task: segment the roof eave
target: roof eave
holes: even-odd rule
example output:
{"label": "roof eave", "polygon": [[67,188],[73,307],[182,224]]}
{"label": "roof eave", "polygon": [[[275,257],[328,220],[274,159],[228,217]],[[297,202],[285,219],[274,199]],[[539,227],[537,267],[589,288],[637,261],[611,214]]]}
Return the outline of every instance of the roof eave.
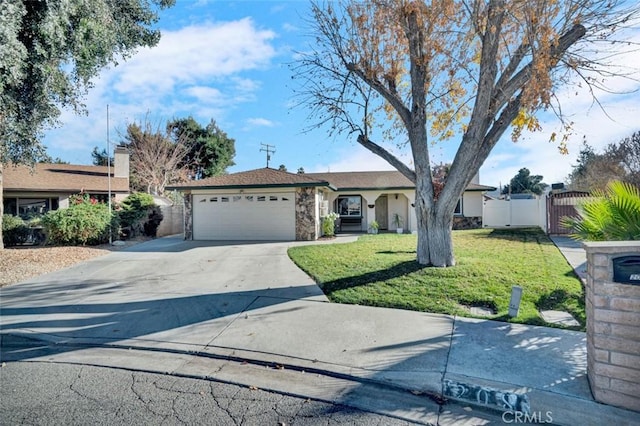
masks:
{"label": "roof eave", "polygon": [[330,184],[325,182],[311,182],[309,183],[285,184],[258,184],[236,185],[202,185],[194,186],[196,185],[188,186],[166,186],[166,190],[202,190],[202,189],[206,190],[251,189],[287,188],[312,187],[327,187],[333,190],[337,189]]}
{"label": "roof eave", "polygon": [[378,191],[383,190],[381,191],[400,190],[415,190],[415,186],[385,186],[383,187],[338,187],[336,191]]}

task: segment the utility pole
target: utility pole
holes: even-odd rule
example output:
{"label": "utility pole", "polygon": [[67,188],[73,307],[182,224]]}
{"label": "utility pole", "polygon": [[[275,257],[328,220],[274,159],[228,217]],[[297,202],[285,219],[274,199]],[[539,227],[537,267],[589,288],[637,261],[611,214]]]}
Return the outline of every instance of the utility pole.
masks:
{"label": "utility pole", "polygon": [[269,168],[269,162],[271,158],[271,154],[275,153],[275,147],[276,146],[267,144],[261,143],[261,146],[260,151],[266,152],[266,167]]}
{"label": "utility pole", "polygon": [[112,227],[113,220],[112,219],[112,203],[111,196],[112,198],[111,183],[111,171],[110,150],[109,119],[109,104],[107,104],[107,130],[106,134],[107,140],[107,168],[108,190],[108,201],[109,223],[109,243],[110,247],[113,244],[112,237],[113,232]]}

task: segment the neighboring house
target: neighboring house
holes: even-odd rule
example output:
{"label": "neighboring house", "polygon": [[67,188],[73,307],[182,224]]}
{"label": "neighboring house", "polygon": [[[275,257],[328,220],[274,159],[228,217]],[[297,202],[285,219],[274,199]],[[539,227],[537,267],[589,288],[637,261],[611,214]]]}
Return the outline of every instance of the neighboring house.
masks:
{"label": "neighboring house", "polygon": [[[413,205],[415,198],[415,185],[398,171],[294,174],[268,168],[264,168],[167,186],[185,194],[185,239],[204,240],[316,240],[320,235],[320,219],[331,211],[340,213],[340,230],[367,231],[371,221],[376,220],[382,229],[395,230],[392,219],[395,212],[402,217],[404,229],[410,232],[417,230]],[[469,186],[456,207],[454,229],[482,227],[482,193],[495,188],[479,185],[476,178]]]}
{"label": "neighboring house", "polygon": [[126,148],[118,146],[115,151],[114,162],[110,180],[107,166],[97,166],[39,163],[32,167],[23,165],[15,166],[9,164],[4,166],[3,173],[4,192],[3,197],[4,213],[28,218],[35,215],[43,214],[50,210],[69,207],[69,197],[75,194],[84,193],[106,202],[110,191],[115,201],[122,201],[129,193],[129,154]]}

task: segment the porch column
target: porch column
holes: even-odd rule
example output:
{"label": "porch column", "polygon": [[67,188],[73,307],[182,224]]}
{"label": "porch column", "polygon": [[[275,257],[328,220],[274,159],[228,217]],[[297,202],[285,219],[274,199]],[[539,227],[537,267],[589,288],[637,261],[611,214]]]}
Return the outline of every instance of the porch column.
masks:
{"label": "porch column", "polygon": [[367,211],[366,218],[367,221],[366,226],[367,233],[370,227],[369,225],[372,221],[376,219],[375,203],[377,199],[382,193],[380,192],[366,192],[361,194],[364,206],[366,206],[366,213]]}

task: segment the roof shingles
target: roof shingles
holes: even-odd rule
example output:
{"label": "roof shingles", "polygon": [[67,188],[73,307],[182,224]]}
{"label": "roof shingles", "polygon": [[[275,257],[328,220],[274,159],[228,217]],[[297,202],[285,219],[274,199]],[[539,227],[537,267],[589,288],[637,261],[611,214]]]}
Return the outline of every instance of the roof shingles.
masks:
{"label": "roof shingles", "polygon": [[[25,165],[5,165],[3,169],[3,184],[5,192],[79,192],[83,190],[87,192],[107,192],[109,188],[107,166],[96,166],[38,163],[32,168]],[[119,177],[111,177],[111,192],[124,193],[129,193],[129,182],[127,178]]]}
{"label": "roof shingles", "polygon": [[[251,187],[270,187],[327,186],[339,190],[374,190],[397,189],[415,189],[415,184],[398,171],[337,172],[295,174],[267,168],[253,170],[211,177],[206,179],[171,185],[166,188],[171,189],[213,189]],[[496,188],[472,183],[466,189],[472,191],[482,191],[491,190]]]}
{"label": "roof shingles", "polygon": [[252,170],[224,175],[215,176],[200,180],[168,185],[167,189],[180,188],[187,189],[210,188],[235,187],[267,187],[274,186],[287,187],[310,186],[327,186],[330,184],[325,180],[314,178],[306,174],[295,174],[268,168]]}

